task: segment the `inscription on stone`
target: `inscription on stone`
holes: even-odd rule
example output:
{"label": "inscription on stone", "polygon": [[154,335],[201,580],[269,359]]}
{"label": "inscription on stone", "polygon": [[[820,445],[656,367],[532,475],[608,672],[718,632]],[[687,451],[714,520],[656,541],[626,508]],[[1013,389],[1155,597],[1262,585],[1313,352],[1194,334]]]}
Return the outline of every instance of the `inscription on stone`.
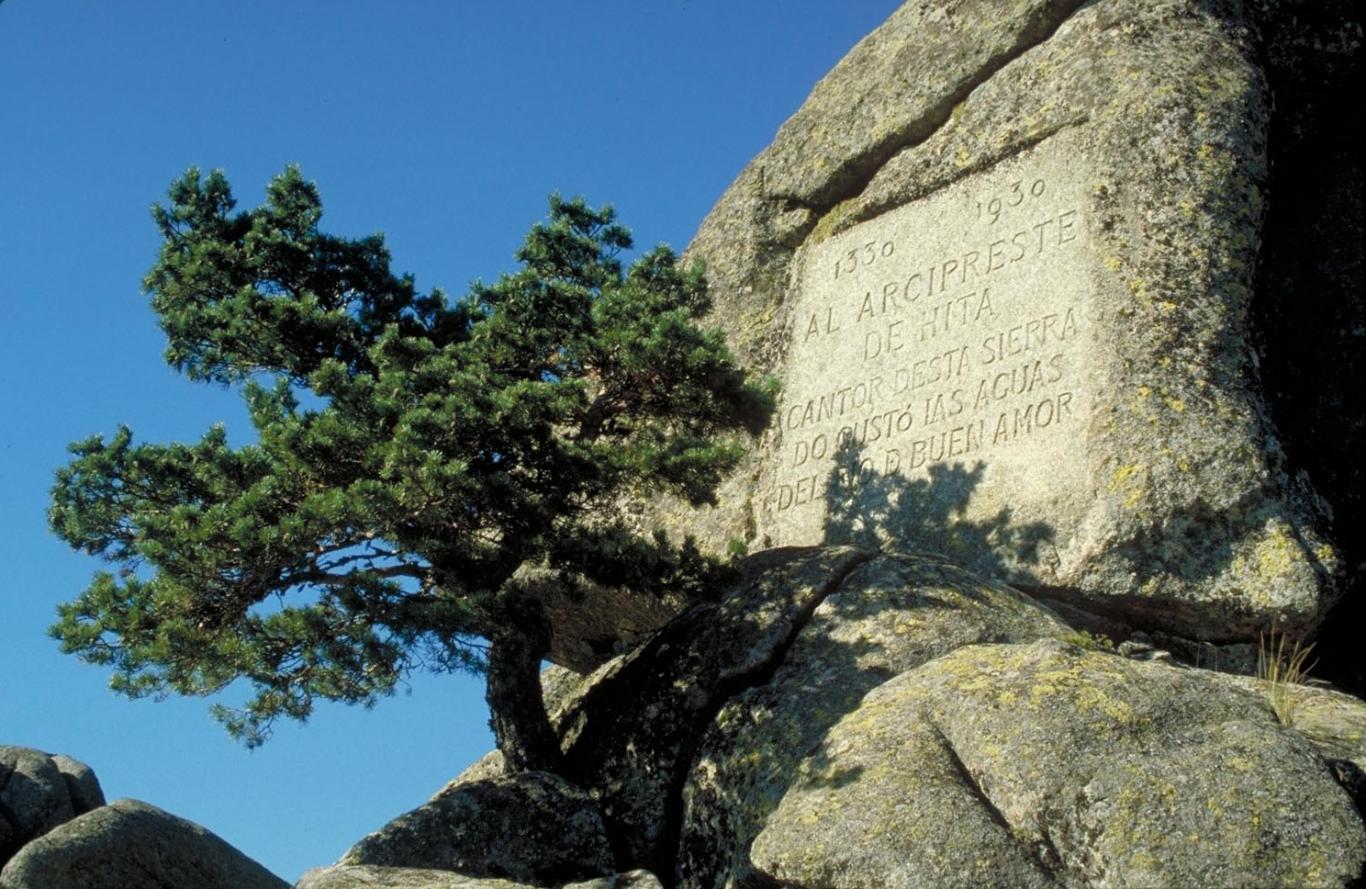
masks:
{"label": "inscription on stone", "polygon": [[1084,169],[1064,146],[1053,141],[807,249],[801,256],[777,433],[770,441],[765,490],[759,505],[760,525],[775,544],[819,541],[832,484],[846,492],[872,477],[931,478],[934,467],[959,467],[976,472],[969,502],[990,510],[1004,503],[1039,507],[1067,497],[1074,466],[1083,459],[1091,346],[1090,256]]}

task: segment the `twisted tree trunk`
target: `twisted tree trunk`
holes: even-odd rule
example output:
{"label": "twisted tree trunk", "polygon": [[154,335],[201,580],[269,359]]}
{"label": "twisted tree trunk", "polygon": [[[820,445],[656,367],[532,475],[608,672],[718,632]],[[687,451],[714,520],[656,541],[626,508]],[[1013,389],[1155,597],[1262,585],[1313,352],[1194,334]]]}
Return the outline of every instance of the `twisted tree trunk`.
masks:
{"label": "twisted tree trunk", "polygon": [[491,710],[491,726],[508,772],[543,771],[563,775],[564,761],[558,738],[551,725],[544,704],[540,681],[540,665],[549,648],[550,638],[549,628],[543,619],[523,617],[516,626],[509,625],[490,636],[486,692],[486,700]]}

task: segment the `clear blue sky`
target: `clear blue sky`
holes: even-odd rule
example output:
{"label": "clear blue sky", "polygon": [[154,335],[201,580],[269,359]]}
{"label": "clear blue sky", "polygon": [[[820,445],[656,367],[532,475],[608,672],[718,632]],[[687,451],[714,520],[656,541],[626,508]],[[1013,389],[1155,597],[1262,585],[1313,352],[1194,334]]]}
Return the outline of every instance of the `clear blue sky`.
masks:
{"label": "clear blue sky", "polygon": [[60,654],[45,632],[57,603],[75,596],[98,565],[69,551],[45,529],[47,491],[68,442],[127,423],[142,441],[191,440],[220,420],[239,444],[249,429],[236,395],[177,377],[160,359],[163,340],[138,285],[158,247],[147,209],[186,166],[226,169],[242,206],[256,205],[268,178],[293,161],[322,188],[328,230],[349,236],[385,231],[398,269],[454,292],[511,267],[511,254],[551,190],[614,204],[641,244],[685,245],[708,208],[835,61],[897,5],[893,0],[785,2],[357,2],[353,0],[137,0],[6,0],[0,14],[0,741],[75,755],[94,766],[109,796],[139,797],[212,829],[287,879],[336,859],[352,842],[428,796],[491,745],[480,680],[464,677],[413,677],[409,691],[368,710],[324,706],[306,726],[281,725],[272,741],[254,753],[238,747],[208,715],[205,700],[127,701],[108,692],[106,672]]}

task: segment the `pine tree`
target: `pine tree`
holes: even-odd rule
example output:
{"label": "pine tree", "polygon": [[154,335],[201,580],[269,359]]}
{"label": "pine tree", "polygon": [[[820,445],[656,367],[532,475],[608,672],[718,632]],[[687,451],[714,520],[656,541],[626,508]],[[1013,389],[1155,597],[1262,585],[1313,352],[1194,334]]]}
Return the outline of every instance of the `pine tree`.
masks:
{"label": "pine tree", "polygon": [[112,562],[75,601],[61,606],[53,632],[65,651],[113,669],[114,689],[129,695],[211,695],[244,678],[255,694],[243,709],[213,708],[232,733],[252,746],[265,740],[276,717],[306,718],[319,698],[371,705],[414,668],[485,670],[494,731],[510,769],[559,769],[559,752],[540,697],[538,673],[551,630],[540,601],[518,577],[523,566],[551,567],[568,586],[581,577],[659,595],[695,594],[714,565],[691,545],[633,533],[613,512],[623,496],[665,491],[704,504],[741,453],[737,433],[763,428],[772,398],[738,369],[719,332],[698,329],[709,302],[700,270],[684,270],[665,246],[646,252],[625,271],[617,257],[632,241],[611,210],[551,196],[548,221],[533,226],[516,256],[521,268],[454,301],[439,290],[419,294],[411,276],[395,276],[381,235],[352,240],[322,233],[319,191],[292,167],[271,181],[263,206],[240,213],[224,175],[187,171],[152,214],[165,241],[144,285],[168,339],[167,362],[190,378],[241,389],[258,441],[235,449],[217,425],[194,444],[136,444],[129,429],[75,443],[52,491],[52,529],[72,546]]}

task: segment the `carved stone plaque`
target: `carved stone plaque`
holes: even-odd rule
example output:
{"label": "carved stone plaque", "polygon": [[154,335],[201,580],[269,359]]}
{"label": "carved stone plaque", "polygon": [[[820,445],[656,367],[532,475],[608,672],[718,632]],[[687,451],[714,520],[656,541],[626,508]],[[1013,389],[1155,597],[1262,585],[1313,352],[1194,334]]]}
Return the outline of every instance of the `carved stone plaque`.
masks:
{"label": "carved stone plaque", "polygon": [[884,539],[898,539],[903,529],[890,517],[905,492],[968,517],[996,513],[1006,504],[1025,515],[1080,511],[1085,473],[1073,471],[1085,461],[1088,412],[1097,383],[1090,371],[1094,316],[1084,163],[1062,141],[1053,141],[804,249],[798,260],[778,427],[771,439],[759,513],[760,531],[775,545],[830,541],[831,513],[847,503],[863,525],[876,525],[882,508],[889,526],[871,529]]}
{"label": "carved stone plaque", "polygon": [[[836,66],[708,214],[686,255],[706,262],[715,321],[747,364],[781,382],[779,413],[720,490],[716,507],[692,511],[671,503],[645,506],[639,524],[692,534],[711,552],[833,542],[931,552],[1055,602],[1193,639],[1246,642],[1271,627],[1302,634],[1319,625],[1338,596],[1346,563],[1322,533],[1329,516],[1295,462],[1309,453],[1282,446],[1263,396],[1253,319],[1273,315],[1308,292],[1292,271],[1276,275],[1276,168],[1267,164],[1274,109],[1256,28],[1243,8],[1124,3],[1031,2],[1017,9],[974,3],[907,3]],[[1334,247],[1289,258],[1285,269],[1331,266]]]}

